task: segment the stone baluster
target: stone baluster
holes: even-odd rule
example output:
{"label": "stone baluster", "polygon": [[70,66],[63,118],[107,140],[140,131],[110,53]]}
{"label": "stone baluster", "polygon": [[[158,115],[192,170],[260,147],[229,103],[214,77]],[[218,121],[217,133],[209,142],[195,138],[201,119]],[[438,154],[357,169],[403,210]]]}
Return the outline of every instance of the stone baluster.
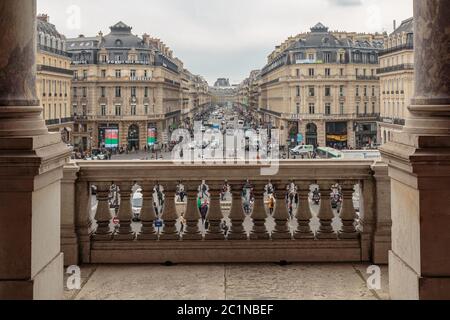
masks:
{"label": "stone baluster", "polygon": [[285,189],[285,184],[284,186],[281,182],[275,186],[275,191],[276,203],[275,212],[273,216],[275,221],[275,229],[272,235],[272,239],[277,240],[283,240],[292,239],[292,235],[290,229],[289,222],[290,218],[288,210],[286,206],[285,195],[286,190]]}
{"label": "stone baluster", "polygon": [[97,197],[98,203],[95,218],[97,224],[97,228],[93,236],[93,240],[98,241],[103,241],[112,240],[112,233],[110,225],[112,216],[110,211],[109,198],[110,188],[111,184],[109,183],[100,182],[95,184],[97,187]]}
{"label": "stone baluster", "polygon": [[142,228],[140,233],[138,236],[138,240],[157,240],[158,236],[154,226],[154,222],[158,219],[157,218],[154,207],[153,195],[154,191],[154,182],[143,182],[141,184],[143,196],[143,206],[141,210],[141,214]]}
{"label": "stone baluster", "polygon": [[359,237],[359,232],[357,232],[355,225],[355,221],[357,217],[354,207],[353,200],[354,187],[354,183],[347,181],[340,183],[342,190],[342,194],[343,200],[342,207],[340,212],[340,216],[342,223],[342,227],[339,233],[339,239],[355,239]]}
{"label": "stone baluster", "polygon": [[186,224],[185,229],[183,235],[183,240],[202,240],[203,237],[198,225],[201,218],[200,213],[198,209],[197,202],[198,192],[196,186],[193,184],[188,186],[187,197],[187,204],[186,211],[184,217]]}
{"label": "stone baluster", "polygon": [[311,183],[306,182],[302,182],[298,184],[299,204],[299,208],[297,212],[296,217],[298,224],[298,226],[294,236],[295,239],[314,239],[315,236],[310,227],[311,220],[313,216],[312,215],[309,200],[310,187]]}
{"label": "stone baluster", "polygon": [[247,240],[248,237],[243,225],[246,217],[243,211],[242,194],[242,185],[237,183],[233,183],[235,184],[231,184],[232,202],[231,210],[229,216],[232,225],[229,232],[228,236],[228,240]]}
{"label": "stone baluster", "polygon": [[250,235],[250,240],[269,240],[270,236],[267,230],[266,225],[266,221],[268,217],[265,207],[264,200],[264,184],[259,183],[254,186],[254,197],[255,199],[253,211],[251,217],[253,221],[253,228]]}
{"label": "stone baluster", "polygon": [[119,228],[114,236],[114,240],[119,240],[123,241],[128,240],[132,240],[136,237],[132,230],[131,226],[132,212],[131,197],[131,193],[132,183],[128,182],[121,182],[117,184],[119,188],[120,198],[120,205],[118,214],[119,224]]}
{"label": "stone baluster", "polygon": [[223,219],[223,214],[221,208],[221,201],[220,203],[221,195],[221,186],[223,185],[217,184],[209,184],[210,189],[209,194],[210,192],[210,202],[209,211],[206,218],[209,223],[209,227],[205,236],[205,240],[224,240],[225,238],[224,232],[221,228],[221,223]]}
{"label": "stone baluster", "polygon": [[162,233],[160,235],[159,240],[179,240],[180,238],[177,230],[176,223],[178,219],[178,215],[176,210],[175,199],[175,192],[176,188],[175,183],[169,182],[171,183],[167,183],[164,194],[164,201],[163,212],[161,218],[164,222]]}
{"label": "stone baluster", "polygon": [[332,209],[330,195],[332,182],[324,181],[319,184],[321,197],[320,206],[318,217],[320,221],[320,225],[319,229],[317,233],[317,239],[336,239],[338,234],[333,230],[332,221],[335,217]]}

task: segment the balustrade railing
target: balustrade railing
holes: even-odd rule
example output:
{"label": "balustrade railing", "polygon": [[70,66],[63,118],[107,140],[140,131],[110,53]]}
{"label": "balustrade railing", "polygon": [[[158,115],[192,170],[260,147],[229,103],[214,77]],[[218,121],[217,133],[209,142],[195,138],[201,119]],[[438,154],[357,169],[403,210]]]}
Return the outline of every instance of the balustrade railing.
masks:
{"label": "balustrade railing", "polygon": [[[167,162],[136,161],[128,162],[79,162],[71,164],[69,169],[76,191],[73,201],[63,203],[62,216],[75,211],[73,231],[78,240],[79,258],[83,263],[162,263],[167,261],[196,263],[209,262],[241,262],[306,261],[327,262],[350,261],[369,261],[376,256],[387,260],[387,239],[382,237],[375,241],[378,230],[386,236],[386,226],[390,224],[390,200],[385,198],[389,193],[386,165],[367,161],[291,161],[279,162],[278,173],[274,176],[261,176],[262,165],[251,165],[246,163],[205,165],[186,164],[182,166]],[[320,193],[320,202],[312,201],[314,193]],[[74,167],[79,171],[73,176]]]}

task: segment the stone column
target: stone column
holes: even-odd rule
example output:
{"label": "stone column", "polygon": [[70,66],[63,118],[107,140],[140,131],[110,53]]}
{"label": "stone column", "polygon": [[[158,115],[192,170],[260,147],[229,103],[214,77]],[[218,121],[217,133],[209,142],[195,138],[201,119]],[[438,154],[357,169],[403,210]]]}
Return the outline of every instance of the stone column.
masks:
{"label": "stone column", "polygon": [[132,196],[131,191],[132,187],[132,183],[125,182],[118,183],[120,195],[120,205],[118,214],[119,222],[119,227],[117,231],[114,235],[114,240],[125,241],[130,240],[134,240],[135,235],[131,227],[132,211],[131,198]]}
{"label": "stone column", "polygon": [[188,185],[187,198],[187,203],[186,212],[184,216],[185,220],[186,220],[186,224],[183,236],[183,240],[202,240],[203,236],[199,228],[199,222],[201,218],[197,205],[197,200],[198,192],[196,189],[195,184]]}
{"label": "stone column", "polygon": [[231,209],[229,217],[232,225],[228,236],[228,240],[247,240],[248,237],[243,224],[246,217],[243,211],[242,196],[242,184],[237,182],[238,183],[231,183],[232,203]]}
{"label": "stone column", "polygon": [[221,208],[220,195],[221,195],[220,191],[222,184],[210,184],[210,204],[209,211],[206,218],[209,223],[209,227],[205,235],[205,240],[225,240],[225,236],[223,231],[221,228],[221,223],[223,219],[223,214]]}
{"label": "stone column", "polygon": [[166,185],[164,195],[164,204],[163,213],[161,217],[164,223],[163,229],[160,235],[159,239],[162,240],[172,240],[172,241],[180,239],[176,225],[176,223],[179,217],[177,213],[175,202],[175,192],[176,188],[175,183],[169,182]]}
{"label": "stone column", "polygon": [[285,197],[285,184],[281,183],[276,185],[276,189],[275,193],[276,199],[276,204],[275,211],[273,216],[275,221],[275,229],[272,234],[272,240],[288,240],[292,239],[292,234],[291,234],[289,222],[290,218],[288,210],[286,206]]}
{"label": "stone column", "polygon": [[320,189],[320,196],[321,194],[320,207],[318,215],[320,226],[317,232],[317,239],[337,239],[337,234],[334,230],[332,224],[332,220],[335,218],[331,204],[330,196],[331,192],[331,187],[334,182],[328,181],[322,181],[319,183]]}
{"label": "stone column", "polygon": [[266,223],[268,217],[265,206],[264,201],[264,184],[260,182],[257,182],[254,187],[254,206],[251,218],[253,222],[253,228],[250,234],[250,240],[270,240],[270,235],[267,230]]}
{"label": "stone column", "polygon": [[139,240],[157,240],[158,236],[154,226],[154,222],[158,219],[157,218],[154,207],[153,195],[154,191],[154,182],[141,182],[142,187],[143,199],[143,206],[141,210],[142,228],[140,233],[137,238]]}
{"label": "stone column", "polygon": [[389,174],[391,178],[392,212],[392,248],[389,259],[390,293],[392,299],[450,299],[450,124],[450,7],[447,0],[414,0],[415,46],[415,95],[409,107],[410,114],[403,132],[393,135],[393,141],[382,148],[382,154],[389,167]]}
{"label": "stone column", "polygon": [[48,134],[36,94],[35,72],[36,38],[36,0],[2,0],[0,4],[0,26],[3,30],[0,35],[0,114],[0,299],[61,299],[63,294],[63,257],[60,243],[61,231],[61,181],[63,177],[63,166],[68,161],[69,149],[62,143],[60,134]]}
{"label": "stone column", "polygon": [[299,203],[299,207],[297,211],[296,218],[298,222],[298,227],[293,238],[298,239],[314,239],[315,236],[310,227],[311,220],[313,217],[311,212],[309,200],[310,186],[313,183],[307,182],[300,182],[298,185]]}
{"label": "stone column", "polygon": [[109,200],[109,196],[111,185],[112,184],[104,182],[96,183],[97,190],[96,195],[98,203],[96,212],[94,218],[97,224],[97,228],[93,236],[93,240],[98,241],[107,241],[112,240],[113,233],[112,231],[111,224],[112,216],[110,208]]}

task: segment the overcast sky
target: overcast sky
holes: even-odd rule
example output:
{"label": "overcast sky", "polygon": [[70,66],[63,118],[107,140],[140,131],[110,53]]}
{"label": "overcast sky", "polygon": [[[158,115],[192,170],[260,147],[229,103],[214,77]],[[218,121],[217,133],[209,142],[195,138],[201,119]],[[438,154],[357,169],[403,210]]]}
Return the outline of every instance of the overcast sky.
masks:
{"label": "overcast sky", "polygon": [[288,37],[308,30],[319,21],[333,30],[365,32],[392,32],[394,19],[399,23],[413,15],[412,0],[230,0],[51,0],[38,0],[38,13],[47,13],[50,17],[50,22],[56,25],[59,32],[69,37],[75,37],[79,35],[94,36],[100,31],[109,34],[109,27],[120,20],[133,27],[132,32],[140,36],[145,33],[163,40],[184,63],[192,73],[203,75],[211,85],[219,77],[230,78],[231,83],[239,83],[254,69],[260,69],[265,65],[267,57],[273,49]]}

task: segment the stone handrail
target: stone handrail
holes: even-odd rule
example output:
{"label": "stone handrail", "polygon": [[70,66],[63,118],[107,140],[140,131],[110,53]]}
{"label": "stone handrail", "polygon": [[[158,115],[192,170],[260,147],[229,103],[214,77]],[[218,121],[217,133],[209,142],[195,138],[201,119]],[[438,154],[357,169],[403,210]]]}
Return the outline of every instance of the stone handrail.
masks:
{"label": "stone handrail", "polygon": [[[189,164],[179,165],[166,161],[84,161],[72,162],[65,167],[62,195],[62,245],[67,265],[82,263],[163,263],[168,261],[182,263],[269,262],[289,261],[294,262],[349,262],[372,261],[376,263],[386,263],[390,242],[390,186],[386,164],[370,161],[284,160],[279,163],[278,173],[274,176],[261,176],[261,169],[265,166],[242,163],[228,164]],[[206,218],[210,225],[203,227],[197,205],[198,188],[203,179],[209,187],[209,208]],[[131,204],[132,190],[137,184],[142,189],[143,203],[140,213],[141,223],[132,222],[133,214]],[[242,193],[245,186],[251,183],[254,200],[252,211],[244,214]],[[333,210],[330,198],[332,186],[340,185],[342,200],[339,213]],[[286,199],[286,185],[295,183],[298,207],[291,209]],[[263,189],[270,182],[275,188],[274,196],[276,204],[271,217],[268,207],[267,195]],[[179,180],[185,185],[187,203],[175,203],[175,192]],[[158,184],[164,191],[164,206],[159,209],[154,207],[154,188]],[[311,185],[316,185],[320,188],[321,200],[318,206],[310,205]],[[115,211],[110,206],[111,186],[117,186],[120,202]],[[231,189],[230,199],[222,203],[221,190],[226,180]],[[358,211],[354,206],[354,190],[359,190]],[[221,228],[222,221],[228,221],[229,226],[228,233]],[[180,230],[180,214],[185,218],[184,229]],[[160,218],[165,224],[158,229],[155,223]],[[91,194],[92,185],[96,187],[97,193],[95,199]]]}

